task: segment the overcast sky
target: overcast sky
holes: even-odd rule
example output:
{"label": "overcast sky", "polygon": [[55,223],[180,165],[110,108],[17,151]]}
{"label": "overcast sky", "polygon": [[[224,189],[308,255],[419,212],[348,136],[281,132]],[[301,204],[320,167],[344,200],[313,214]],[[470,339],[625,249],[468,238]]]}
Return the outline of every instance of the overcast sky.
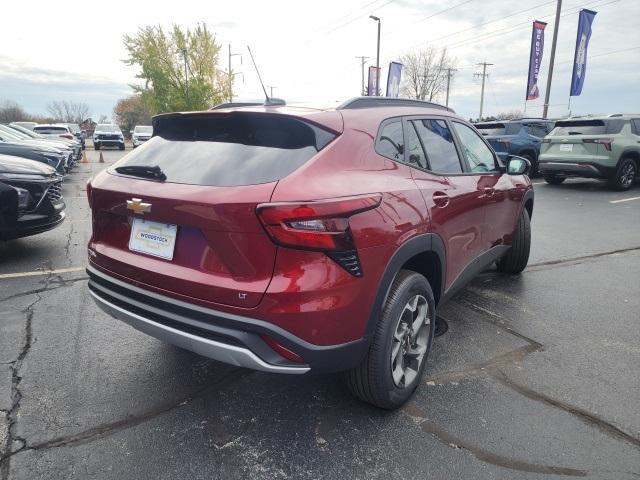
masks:
{"label": "overcast sky", "polygon": [[[235,88],[239,99],[258,99],[262,94],[245,48],[250,44],[266,85],[275,86],[274,95],[292,102],[321,103],[340,101],[359,94],[361,74],[359,55],[366,55],[374,64],[376,49],[376,23],[367,17],[372,13],[382,19],[381,59],[382,85],[386,85],[387,64],[404,53],[429,45],[446,48],[457,60],[458,71],[452,86],[450,105],[464,117],[478,117],[481,83],[473,77],[478,62],[490,62],[484,112],[485,116],[512,109],[523,110],[532,22],[535,18],[548,22],[540,85],[541,98],[527,103],[527,115],[540,115],[547,78],[556,0],[369,0],[277,1],[219,0],[214,3],[194,0],[139,2],[112,0],[100,3],[64,4],[40,0],[3,3],[0,36],[0,100],[17,100],[28,112],[45,113],[47,103],[56,99],[88,102],[93,116],[110,115],[116,100],[131,93],[128,84],[135,82],[136,68],[124,66],[123,35],[135,33],[139,26],[176,23],[189,27],[202,20],[214,31],[222,48],[221,66],[226,69],[228,44],[244,57],[233,57],[233,69],[244,73],[244,83],[240,76]],[[588,56],[586,80],[581,97],[572,97],[572,113],[640,112],[640,0],[563,0],[551,100],[550,116],[566,115],[579,8],[597,10]]]}

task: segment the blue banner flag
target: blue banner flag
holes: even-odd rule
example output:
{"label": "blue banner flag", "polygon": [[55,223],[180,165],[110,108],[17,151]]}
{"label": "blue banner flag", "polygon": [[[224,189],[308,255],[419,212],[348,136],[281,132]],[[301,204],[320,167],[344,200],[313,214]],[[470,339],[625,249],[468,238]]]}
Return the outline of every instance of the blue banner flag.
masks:
{"label": "blue banner flag", "polygon": [[585,9],[582,9],[579,14],[579,21],[578,26],[573,69],[571,84],[570,96],[578,96],[581,94],[586,74],[586,70],[587,50],[592,31],[592,23],[597,12]]}
{"label": "blue banner flag", "polygon": [[368,81],[367,96],[378,96],[378,73],[380,69],[370,65],[368,73]]}
{"label": "blue banner flag", "polygon": [[543,54],[544,40],[544,31],[547,24],[544,22],[534,21],[533,24],[529,68],[526,95],[526,100],[533,100],[539,97],[539,89],[537,83]]}
{"label": "blue banner flag", "polygon": [[386,96],[395,98],[399,97],[399,91],[401,78],[401,74],[403,65],[397,62],[391,62],[389,65],[389,71],[387,81]]}

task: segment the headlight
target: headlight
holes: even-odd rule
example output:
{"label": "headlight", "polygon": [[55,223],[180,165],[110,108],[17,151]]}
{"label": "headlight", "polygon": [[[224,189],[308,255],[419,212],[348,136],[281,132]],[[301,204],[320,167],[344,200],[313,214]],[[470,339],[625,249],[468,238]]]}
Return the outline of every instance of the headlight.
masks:
{"label": "headlight", "polygon": [[18,192],[18,209],[21,210],[26,210],[30,202],[30,194],[28,190],[18,187],[11,187]]}

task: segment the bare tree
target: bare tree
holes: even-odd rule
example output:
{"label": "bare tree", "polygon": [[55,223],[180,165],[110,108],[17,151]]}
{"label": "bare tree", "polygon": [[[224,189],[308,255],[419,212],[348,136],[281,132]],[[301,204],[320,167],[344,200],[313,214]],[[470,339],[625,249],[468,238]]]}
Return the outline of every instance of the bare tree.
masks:
{"label": "bare tree", "polygon": [[28,120],[29,116],[21,106],[17,103],[9,100],[4,101],[0,102],[0,123],[7,123],[15,121],[21,121]]}
{"label": "bare tree", "polygon": [[498,120],[510,120],[514,119],[523,118],[524,114],[521,110],[517,109],[507,111],[498,113],[495,117]]}
{"label": "bare tree", "polygon": [[90,109],[86,103],[69,101],[64,100],[60,102],[56,101],[52,102],[47,105],[47,110],[49,113],[56,121],[70,123],[80,123],[88,117]]}
{"label": "bare tree", "polygon": [[403,65],[403,79],[401,87],[401,91],[404,96],[415,99],[433,101],[443,93],[446,88],[448,71],[447,73],[447,68],[453,68],[455,64],[455,60],[448,55],[446,48],[441,50],[434,47],[428,47],[417,52],[404,54],[400,60]]}

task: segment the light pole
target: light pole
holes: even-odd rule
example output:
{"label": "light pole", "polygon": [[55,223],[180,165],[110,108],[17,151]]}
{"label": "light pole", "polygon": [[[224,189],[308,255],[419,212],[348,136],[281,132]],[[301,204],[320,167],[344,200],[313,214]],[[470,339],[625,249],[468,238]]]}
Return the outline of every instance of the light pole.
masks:
{"label": "light pole", "polygon": [[380,57],[380,42],[381,22],[379,17],[372,15],[368,17],[377,22],[377,44],[376,67],[376,95],[379,96],[380,94],[380,87],[379,83],[380,79],[380,63],[379,65]]}

